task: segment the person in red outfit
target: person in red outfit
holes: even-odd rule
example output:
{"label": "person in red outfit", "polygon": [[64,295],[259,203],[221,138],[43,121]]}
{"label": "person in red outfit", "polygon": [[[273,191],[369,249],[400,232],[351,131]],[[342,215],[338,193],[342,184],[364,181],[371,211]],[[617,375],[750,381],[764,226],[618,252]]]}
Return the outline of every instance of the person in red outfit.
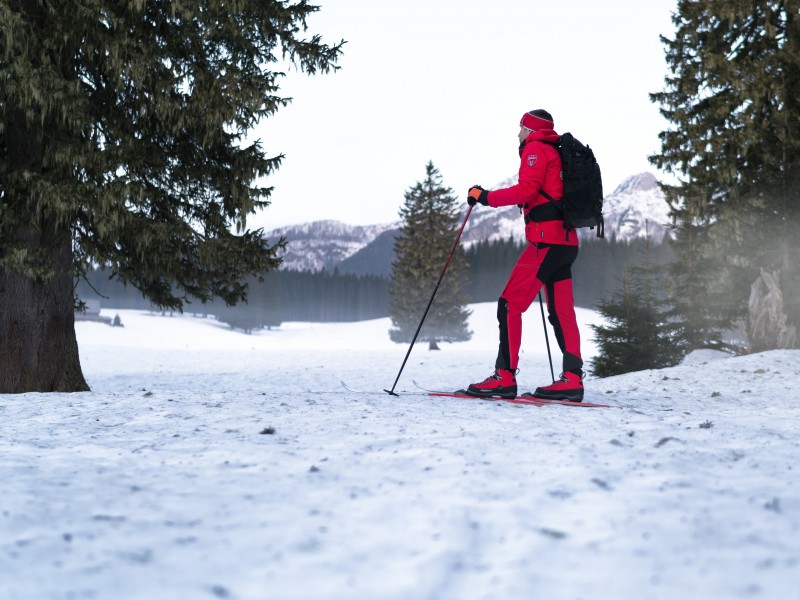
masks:
{"label": "person in red outfit", "polygon": [[550,385],[538,387],[533,395],[541,398],[578,401],[583,399],[583,375],[579,332],[575,313],[571,269],[578,253],[579,240],[574,229],[566,229],[559,208],[546,198],[542,191],[558,203],[563,197],[562,167],[559,152],[553,144],[558,142],[560,136],[555,132],[553,119],[548,111],[537,109],[524,114],[520,123],[519,142],[520,165],[518,183],[507,188],[490,191],[474,185],[467,194],[470,206],[477,204],[493,207],[520,205],[525,216],[525,232],[529,245],[520,256],[498,301],[499,347],[494,373],[482,382],[471,384],[466,392],[481,397],[514,397],[517,393],[517,376],[522,332],[522,316],[544,286],[549,318],[563,356],[563,372],[559,380]]}

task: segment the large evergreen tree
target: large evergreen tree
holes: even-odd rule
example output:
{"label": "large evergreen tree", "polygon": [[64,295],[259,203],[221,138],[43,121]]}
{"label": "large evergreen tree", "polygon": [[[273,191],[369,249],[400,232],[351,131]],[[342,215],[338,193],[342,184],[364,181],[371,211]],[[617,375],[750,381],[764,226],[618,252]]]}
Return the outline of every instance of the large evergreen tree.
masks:
{"label": "large evergreen tree", "polygon": [[316,36],[305,38],[307,16],[318,9],[302,0],[292,4],[281,0],[120,2],[108,0],[0,0],[0,357],[0,392],[86,390],[78,356],[73,317],[73,278],[95,264],[109,268],[117,278],[138,288],[143,295],[158,305],[178,309],[190,298],[206,301],[216,296],[231,304],[246,298],[245,276],[277,267],[282,241],[270,247],[259,231],[247,230],[246,215],[267,205],[271,190],[256,183],[278,167],[281,156],[269,157],[259,142],[244,142],[247,131],[290,101],[277,95],[280,73],[273,66],[282,59],[309,73],[333,69],[342,44],[327,46]]}
{"label": "large evergreen tree", "polygon": [[[400,211],[402,222],[401,231],[395,242],[395,259],[392,264],[392,275],[390,283],[390,315],[393,326],[390,332],[391,340],[398,342],[410,342],[430,300],[431,294],[452,249],[460,224],[459,203],[452,189],[443,187],[441,174],[430,161],[426,166],[426,178],[409,189],[405,195],[405,202]],[[469,339],[471,334],[467,327],[468,310],[465,286],[467,282],[468,268],[463,252],[459,247],[454,255],[423,326],[418,339],[434,344],[438,341],[457,341]]]}
{"label": "large evergreen tree", "polygon": [[674,297],[680,301],[675,305],[685,326],[697,329],[695,344],[718,341],[718,332],[746,315],[750,287],[763,270],[782,272],[781,280],[789,321],[800,326],[800,248],[794,239],[800,220],[800,0],[755,0],[747,3],[724,0],[680,0],[672,19],[677,29],[673,39],[662,38],[671,75],[666,80],[665,91],[650,95],[673,126],[661,133],[662,151],[650,159],[655,165],[677,176],[677,183],[665,187],[677,231]]}

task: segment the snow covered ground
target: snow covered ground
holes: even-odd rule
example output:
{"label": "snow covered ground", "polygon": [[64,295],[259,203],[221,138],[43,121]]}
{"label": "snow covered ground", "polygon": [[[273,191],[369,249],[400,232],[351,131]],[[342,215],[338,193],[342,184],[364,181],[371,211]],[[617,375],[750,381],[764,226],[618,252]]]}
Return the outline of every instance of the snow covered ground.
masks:
{"label": "snow covered ground", "polygon": [[[781,351],[731,359],[696,353],[685,366],[587,381],[587,400],[609,403],[610,409],[523,406],[500,402],[433,398],[418,393],[412,382],[451,390],[490,374],[496,346],[495,304],[474,305],[474,340],[430,352],[423,343],[415,348],[396,389],[410,393],[396,399],[380,390],[392,385],[407,348],[388,341],[388,319],[350,324],[289,324],[250,336],[231,331],[212,320],[120,311],[124,329],[89,322],[77,324],[84,370],[92,393],[0,396],[0,599],[397,599],[777,599],[800,600],[800,351]],[[520,384],[527,390],[550,380],[540,316],[535,306],[527,318]],[[596,314],[581,310],[581,323],[596,322]],[[595,353],[585,329],[585,355]],[[344,392],[340,379],[364,393]]]}

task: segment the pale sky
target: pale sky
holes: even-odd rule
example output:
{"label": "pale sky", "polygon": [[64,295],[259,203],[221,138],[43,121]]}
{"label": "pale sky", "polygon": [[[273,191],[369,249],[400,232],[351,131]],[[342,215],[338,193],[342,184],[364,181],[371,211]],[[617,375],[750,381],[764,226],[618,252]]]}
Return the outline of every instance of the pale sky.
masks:
{"label": "pale sky", "polygon": [[425,164],[431,159],[443,176],[443,183],[463,197],[474,183],[488,188],[517,173],[519,165],[517,134],[522,113],[540,107],[552,113],[558,133],[568,132],[593,148],[603,173],[605,193],[609,193],[628,176],[645,171],[662,176],[646,159],[659,149],[658,133],[669,127],[647,95],[663,89],[667,68],[659,35],[673,36],[672,14],[677,0],[573,0],[569,2],[530,0],[494,0],[490,2],[456,2],[449,0],[406,0],[400,4],[368,0],[316,0],[321,10],[309,19],[308,35],[319,33],[328,44],[347,39],[338,72],[310,77],[291,70],[282,81],[280,94],[294,97],[293,103],[265,121],[253,132],[270,155],[285,153],[284,165],[265,182],[275,187],[272,204],[260,214],[248,219],[248,227],[274,227],[331,218],[353,225],[395,222],[407,189],[425,177]]}

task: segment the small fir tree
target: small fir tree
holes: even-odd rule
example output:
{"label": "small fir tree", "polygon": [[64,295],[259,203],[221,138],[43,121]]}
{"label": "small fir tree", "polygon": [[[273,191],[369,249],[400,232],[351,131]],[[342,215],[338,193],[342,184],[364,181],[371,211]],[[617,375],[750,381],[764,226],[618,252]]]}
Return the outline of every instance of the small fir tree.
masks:
{"label": "small fir tree", "polygon": [[598,310],[608,323],[604,325],[591,325],[599,352],[592,363],[593,375],[604,377],[640,370],[662,368],[676,365],[686,353],[686,343],[680,336],[680,328],[669,320],[668,312],[658,290],[659,271],[652,265],[651,248],[649,242],[645,247],[644,263],[640,266],[623,270],[622,289],[598,304]]}
{"label": "small fir tree", "polygon": [[[391,339],[396,342],[410,342],[426,309],[432,293],[451,250],[460,225],[459,203],[452,189],[443,187],[441,174],[430,161],[426,166],[426,178],[408,190],[400,214],[403,223],[395,244],[395,256],[389,288],[390,299],[389,308],[393,327],[389,330]],[[469,314],[465,289],[468,276],[468,266],[462,250],[457,248],[418,337],[422,341],[428,341],[434,348],[437,341],[462,341],[472,337],[466,325]]]}

